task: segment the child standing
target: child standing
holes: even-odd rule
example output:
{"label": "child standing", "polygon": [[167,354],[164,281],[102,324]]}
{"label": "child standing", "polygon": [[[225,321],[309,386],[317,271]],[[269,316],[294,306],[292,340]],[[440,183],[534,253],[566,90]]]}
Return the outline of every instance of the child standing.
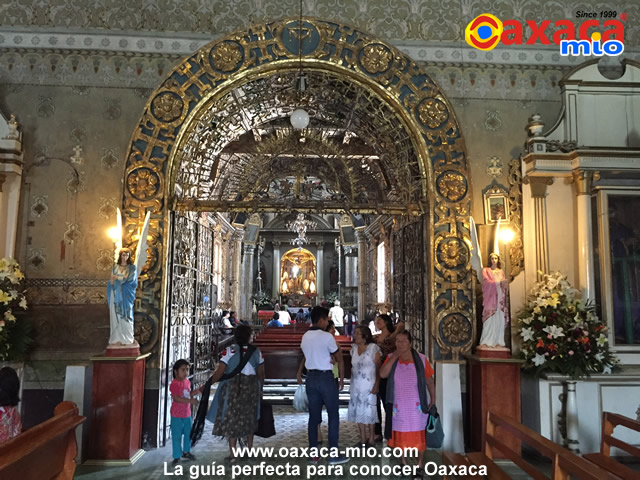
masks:
{"label": "child standing", "polygon": [[170,385],[170,391],[173,402],[170,409],[171,419],[171,427],[173,455],[173,466],[177,465],[181,457],[191,460],[195,460],[195,456],[190,453],[191,443],[190,435],[192,426],[191,409],[191,405],[198,405],[198,400],[191,397],[202,392],[200,388],[191,392],[191,386],[190,382],[187,378],[189,371],[189,363],[183,359],[176,361],[173,367],[173,379]]}
{"label": "child standing", "polygon": [[20,434],[22,430],[21,418],[18,409],[20,383],[16,371],[9,367],[0,368],[0,444],[1,444]]}

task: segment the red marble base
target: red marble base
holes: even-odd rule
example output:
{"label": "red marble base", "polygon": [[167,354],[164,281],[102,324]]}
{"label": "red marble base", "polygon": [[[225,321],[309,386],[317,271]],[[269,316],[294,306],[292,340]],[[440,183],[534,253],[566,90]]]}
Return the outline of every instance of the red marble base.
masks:
{"label": "red marble base", "polygon": [[475,355],[481,358],[502,358],[507,359],[511,358],[511,352],[507,349],[483,349],[479,347],[476,350]]}
{"label": "red marble base", "polygon": [[[149,354],[143,356],[115,357],[110,355],[91,358],[93,370],[91,420],[89,435],[88,458],[92,463],[101,462],[105,464],[112,464],[132,463],[139,458],[142,436],[142,413],[146,358]],[[116,349],[122,353],[122,349]]]}
{"label": "red marble base", "polygon": [[[487,414],[489,410],[509,417],[521,423],[520,369],[522,361],[510,358],[489,358],[478,355],[468,355],[468,382],[472,451],[482,451]],[[516,452],[520,452],[521,446],[519,441],[506,434],[502,440]],[[496,452],[496,458],[506,458],[497,452]],[[492,351],[485,349],[483,353]]]}
{"label": "red marble base", "polygon": [[140,351],[139,346],[118,346],[116,347],[108,346],[105,352],[105,357],[114,357],[118,358],[127,357],[137,357],[140,355]]}

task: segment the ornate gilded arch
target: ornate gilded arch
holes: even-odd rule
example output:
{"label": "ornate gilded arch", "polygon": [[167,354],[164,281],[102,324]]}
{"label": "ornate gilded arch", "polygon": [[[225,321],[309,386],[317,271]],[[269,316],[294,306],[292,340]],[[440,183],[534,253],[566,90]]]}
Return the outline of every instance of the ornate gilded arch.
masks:
{"label": "ornate gilded arch", "polygon": [[[152,362],[157,364],[160,345],[166,269],[168,256],[169,212],[176,204],[174,177],[180,163],[182,139],[190,132],[205,104],[234,85],[280,68],[291,70],[302,62],[305,67],[344,76],[384,99],[409,132],[419,163],[417,202],[407,204],[401,217],[424,216],[427,234],[426,250],[427,268],[425,274],[429,333],[437,342],[439,354],[431,342],[431,354],[456,356],[470,350],[474,335],[473,286],[469,268],[468,223],[471,197],[468,165],[462,133],[450,103],[439,86],[411,58],[384,42],[351,26],[305,17],[300,30],[297,19],[286,19],[252,26],[206,45],[176,66],[148,101],[139,123],[133,132],[126,162],[123,201],[125,218],[125,243],[131,245],[135,242],[139,223],[148,209],[152,211],[149,245],[149,258],[144,271],[136,305],[136,330],[143,352],[153,352]],[[303,30],[305,34],[301,42],[295,34]]]}

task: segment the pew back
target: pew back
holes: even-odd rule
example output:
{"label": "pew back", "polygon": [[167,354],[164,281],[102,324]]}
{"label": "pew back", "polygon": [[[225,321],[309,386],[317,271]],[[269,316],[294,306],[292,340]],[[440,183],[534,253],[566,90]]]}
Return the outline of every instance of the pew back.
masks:
{"label": "pew back", "polygon": [[72,480],[76,466],[75,459],[77,452],[77,447],[75,435],[75,428],[85,421],[85,417],[79,416],[77,406],[71,402],[62,402],[56,408],[52,418],[26,431],[0,446],[0,478],[27,480],[55,479],[64,480]]}

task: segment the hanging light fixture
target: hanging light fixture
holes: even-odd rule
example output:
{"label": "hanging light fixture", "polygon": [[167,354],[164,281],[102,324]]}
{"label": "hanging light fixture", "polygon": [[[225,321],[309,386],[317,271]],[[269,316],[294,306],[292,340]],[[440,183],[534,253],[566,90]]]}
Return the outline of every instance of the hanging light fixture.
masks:
{"label": "hanging light fixture", "polygon": [[309,241],[306,235],[307,229],[314,229],[317,227],[317,223],[304,218],[304,214],[298,213],[296,217],[296,220],[287,224],[287,229],[297,234],[296,238],[291,240],[292,244],[297,246],[298,249],[301,250],[303,245],[309,242]]}
{"label": "hanging light fixture", "polygon": [[[302,19],[302,0],[300,0],[299,7],[298,38],[299,60],[299,72],[296,84],[298,92],[297,96],[298,104],[300,103],[300,98],[306,87],[306,79],[303,75],[302,66],[302,40],[303,36]],[[290,121],[292,126],[296,129],[303,129],[307,127],[310,119],[308,112],[299,106],[290,115]]]}

